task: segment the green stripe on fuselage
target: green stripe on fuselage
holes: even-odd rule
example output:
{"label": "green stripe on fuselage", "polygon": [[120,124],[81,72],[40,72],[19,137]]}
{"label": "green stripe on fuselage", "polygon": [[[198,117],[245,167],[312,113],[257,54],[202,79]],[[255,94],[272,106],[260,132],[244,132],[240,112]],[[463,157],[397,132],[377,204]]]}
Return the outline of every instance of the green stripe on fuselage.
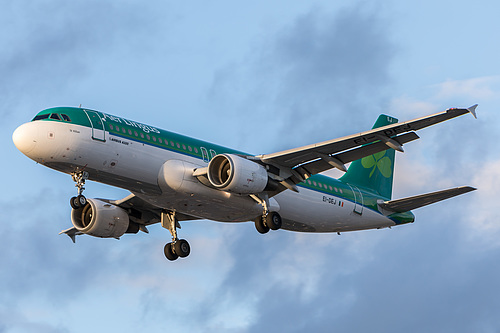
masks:
{"label": "green stripe on fuselage", "polygon": [[[97,112],[103,121],[105,130],[111,135],[154,146],[204,160],[210,159],[214,154],[225,153],[244,155],[248,154],[235,150],[175,133],[159,129],[155,127],[132,121],[93,110],[70,107],[57,107],[44,110],[38,113],[36,117],[42,115],[56,113],[60,115],[65,114],[69,116],[71,121],[56,120],[49,118],[39,121],[54,121],[73,124],[93,128],[84,110],[93,112]],[[207,155],[204,159],[202,147],[206,149]],[[164,144],[168,141],[168,145]]]}
{"label": "green stripe on fuselage", "polygon": [[[246,153],[192,138],[133,121],[123,118],[114,116],[93,110],[71,107],[56,107],[44,110],[38,113],[36,117],[56,113],[60,115],[64,114],[70,117],[70,121],[58,120],[49,118],[36,121],[51,121],[69,123],[92,128],[92,126],[84,110],[97,112],[103,120],[104,127],[108,135],[115,136],[190,156],[207,162],[207,158],[211,160],[211,152],[217,154],[226,153],[244,155],[251,155]],[[363,197],[362,201],[356,198],[350,186],[339,180],[322,175],[314,175],[297,186],[325,194],[324,200],[329,200],[329,197],[333,197],[337,200],[343,200],[352,202],[379,213],[377,201],[383,198],[369,191],[362,187],[358,187]],[[415,216],[410,212],[395,214],[388,216],[397,224],[401,224],[413,222]],[[206,149],[208,156],[204,159],[202,148]],[[164,145],[166,140],[169,145]]]}

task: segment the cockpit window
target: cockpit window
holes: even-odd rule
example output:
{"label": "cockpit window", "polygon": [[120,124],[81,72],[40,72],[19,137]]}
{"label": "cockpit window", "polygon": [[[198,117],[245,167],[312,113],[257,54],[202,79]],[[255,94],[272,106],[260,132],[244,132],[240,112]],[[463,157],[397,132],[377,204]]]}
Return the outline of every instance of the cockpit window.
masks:
{"label": "cockpit window", "polygon": [[50,116],[51,119],[57,120],[61,120],[61,119],[58,114],[54,113],[53,112]]}
{"label": "cockpit window", "polygon": [[41,115],[37,115],[33,120],[34,121],[40,120],[47,119],[49,118],[49,114],[45,114]]}
{"label": "cockpit window", "polygon": [[61,114],[61,116],[63,119],[64,120],[70,122],[71,122],[71,120],[68,115],[64,114]]}

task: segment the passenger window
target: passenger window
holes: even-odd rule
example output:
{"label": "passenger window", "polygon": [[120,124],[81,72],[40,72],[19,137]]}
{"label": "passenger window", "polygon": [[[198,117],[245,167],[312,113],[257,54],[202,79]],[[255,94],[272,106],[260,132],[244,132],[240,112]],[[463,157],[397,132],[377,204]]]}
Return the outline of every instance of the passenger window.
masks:
{"label": "passenger window", "polygon": [[71,122],[71,120],[69,116],[65,114],[61,114],[61,115],[63,119],[64,120],[70,122]]}
{"label": "passenger window", "polygon": [[58,114],[54,113],[50,115],[50,118],[56,120],[61,120],[61,119]]}

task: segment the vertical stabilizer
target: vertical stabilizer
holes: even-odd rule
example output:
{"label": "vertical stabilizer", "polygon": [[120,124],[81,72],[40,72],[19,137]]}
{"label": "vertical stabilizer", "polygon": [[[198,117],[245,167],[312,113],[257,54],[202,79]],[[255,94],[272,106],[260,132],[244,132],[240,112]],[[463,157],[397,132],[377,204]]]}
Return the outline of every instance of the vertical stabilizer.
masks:
{"label": "vertical stabilizer", "polygon": [[[347,171],[340,179],[341,181],[376,193],[390,200],[392,196],[393,175],[394,169],[395,153],[395,149],[388,149],[388,150],[377,153],[352,162]],[[385,115],[380,115],[374,125],[373,129],[399,122],[398,119]]]}

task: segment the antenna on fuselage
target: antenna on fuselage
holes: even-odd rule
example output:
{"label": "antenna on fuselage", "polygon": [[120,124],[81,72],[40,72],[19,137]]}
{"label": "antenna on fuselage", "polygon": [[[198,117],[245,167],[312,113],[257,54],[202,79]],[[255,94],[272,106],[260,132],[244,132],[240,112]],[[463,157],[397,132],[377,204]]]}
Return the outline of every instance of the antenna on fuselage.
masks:
{"label": "antenna on fuselage", "polygon": [[79,108],[81,108],[82,104],[80,102]]}

